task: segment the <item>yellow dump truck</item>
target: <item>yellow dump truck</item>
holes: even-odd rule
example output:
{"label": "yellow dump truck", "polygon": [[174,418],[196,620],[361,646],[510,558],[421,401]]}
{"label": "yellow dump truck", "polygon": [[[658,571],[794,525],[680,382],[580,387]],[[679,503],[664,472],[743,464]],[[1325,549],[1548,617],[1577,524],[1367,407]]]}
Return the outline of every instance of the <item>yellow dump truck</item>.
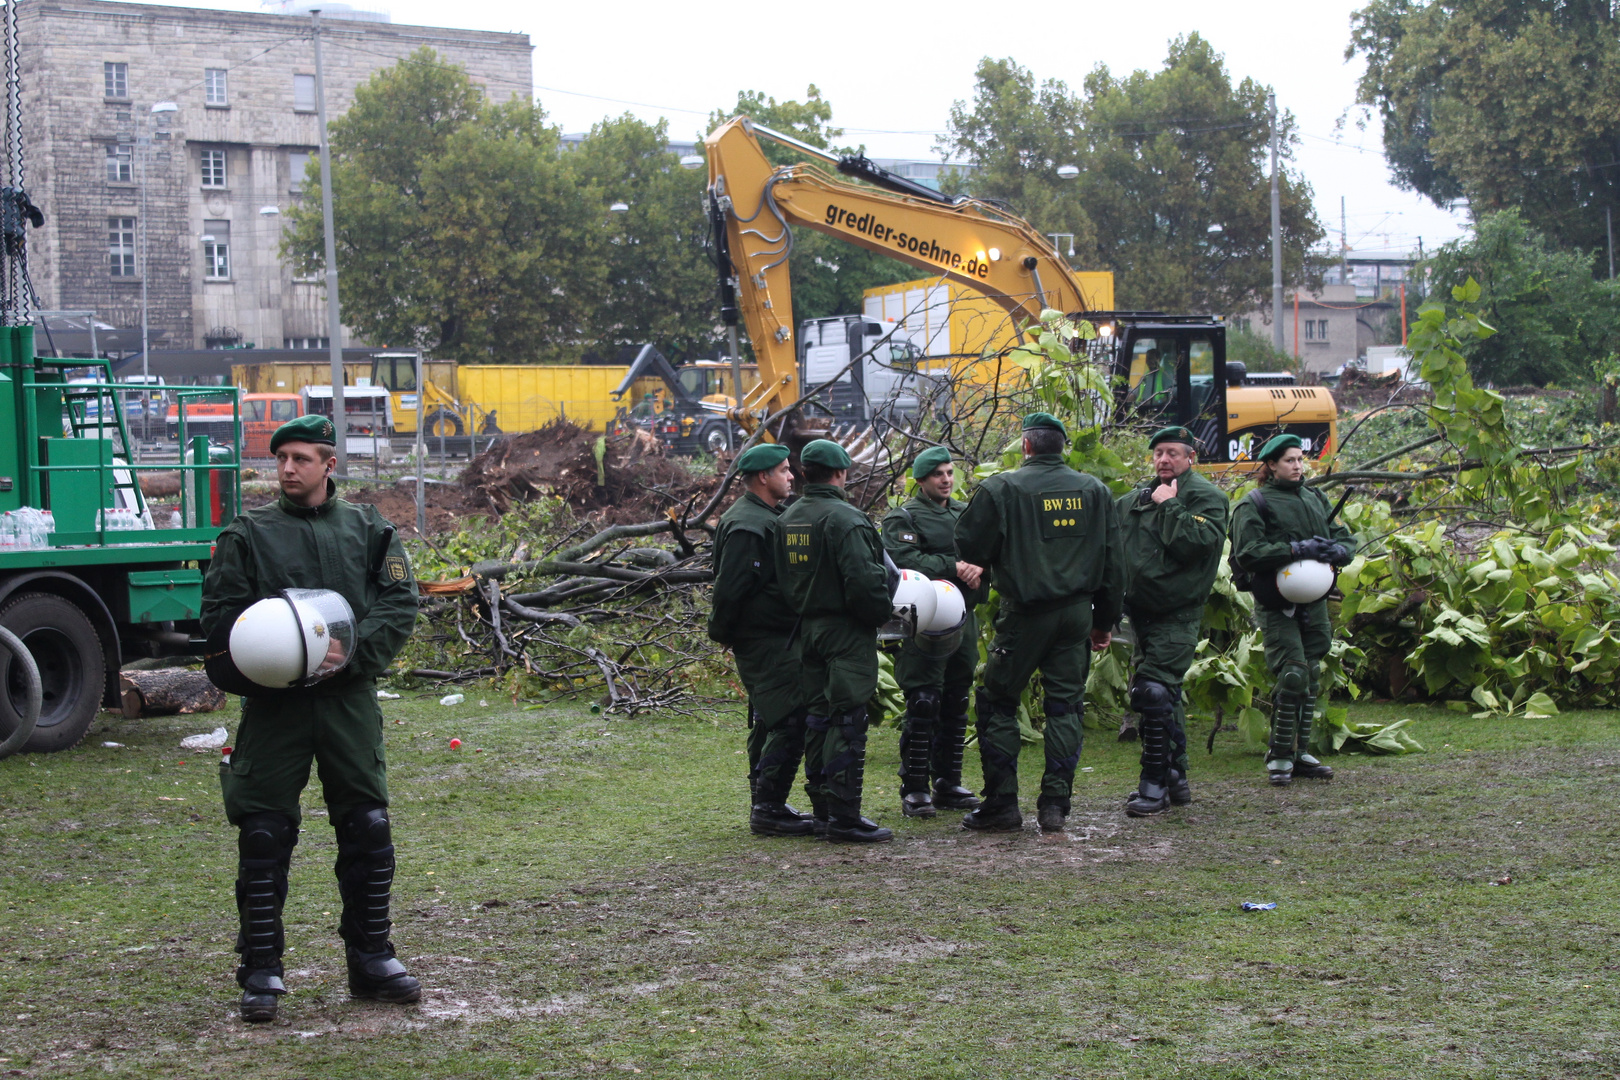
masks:
{"label": "yellow dump truck", "polygon": [[[364,360],[344,361],[345,385],[387,387],[393,400],[394,434],[413,434],[422,415],[427,436],[532,431],[561,416],[585,429],[604,430],[614,418],[622,402],[611,396],[629,371],[628,365],[459,365],[452,362],[423,360],[423,390],[418,394],[414,354],[379,352]],[[298,392],[305,386],[331,384],[329,362],[324,361],[244,363],[232,367],[232,383],[249,393]],[[654,388],[637,379],[631,390],[637,397]]]}
{"label": "yellow dump truck", "polygon": [[[983,293],[938,276],[863,290],[863,314],[868,320],[899,328],[896,338],[908,339],[920,350],[926,366],[944,366],[934,362],[950,357],[975,362],[987,352],[998,352],[1019,342],[1017,329],[1005,308]],[[1076,271],[1072,274],[1094,311],[1110,311],[1114,306],[1113,273]]]}

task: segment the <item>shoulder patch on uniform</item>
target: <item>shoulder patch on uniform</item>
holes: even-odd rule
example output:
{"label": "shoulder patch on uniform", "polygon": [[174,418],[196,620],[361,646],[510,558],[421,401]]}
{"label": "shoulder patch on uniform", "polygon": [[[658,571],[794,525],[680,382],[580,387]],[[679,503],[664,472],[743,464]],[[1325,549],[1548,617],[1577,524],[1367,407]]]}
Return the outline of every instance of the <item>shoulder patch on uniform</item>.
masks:
{"label": "shoulder patch on uniform", "polygon": [[406,559],[402,556],[387,556],[384,561],[384,568],[390,580],[397,582],[404,582],[408,576],[408,570]]}
{"label": "shoulder patch on uniform", "polygon": [[902,542],[911,543],[916,543],[918,538],[916,534],[903,532],[899,534],[899,538]]}

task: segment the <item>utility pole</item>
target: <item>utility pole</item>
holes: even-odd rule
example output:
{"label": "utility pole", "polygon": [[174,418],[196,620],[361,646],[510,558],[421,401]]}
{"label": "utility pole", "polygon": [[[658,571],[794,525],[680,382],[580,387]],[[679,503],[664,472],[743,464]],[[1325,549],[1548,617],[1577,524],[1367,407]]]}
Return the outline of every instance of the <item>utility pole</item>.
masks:
{"label": "utility pole", "polygon": [[[328,314],[330,364],[332,388],[332,421],[334,428],[336,459],[335,475],[347,476],[346,436],[347,432],[341,338],[341,327],[333,216],[333,198],[321,45],[320,8],[311,10],[316,74],[316,95],[324,234],[325,274]],[[419,401],[422,390],[418,383]]]}
{"label": "utility pole", "polygon": [[1283,311],[1283,289],[1279,174],[1279,136],[1275,92],[1268,95],[1268,112],[1271,131],[1270,150],[1271,159],[1270,202],[1272,247],[1272,319],[1274,348],[1279,352],[1284,352]]}
{"label": "utility pole", "polygon": [[1615,279],[1614,248],[1612,221],[1612,207],[1606,207],[1605,210],[1607,239],[1608,243],[1608,267],[1610,280]]}
{"label": "utility pole", "polygon": [[1347,257],[1348,253],[1347,232],[1346,199],[1341,195],[1341,285],[1349,284]]}

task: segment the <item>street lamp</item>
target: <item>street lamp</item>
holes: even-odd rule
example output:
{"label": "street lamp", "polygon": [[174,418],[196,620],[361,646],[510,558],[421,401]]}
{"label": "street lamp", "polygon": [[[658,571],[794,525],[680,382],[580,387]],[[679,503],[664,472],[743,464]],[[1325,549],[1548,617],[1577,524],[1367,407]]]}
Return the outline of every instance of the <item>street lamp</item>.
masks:
{"label": "street lamp", "polygon": [[1080,174],[1080,169],[1075,164],[1065,164],[1057,168],[1056,172],[1057,176],[1061,179],[1067,180],[1076,178]]}
{"label": "street lamp", "polygon": [[1059,239],[1068,239],[1067,256],[1072,259],[1076,255],[1074,244],[1074,234],[1070,233],[1052,233],[1047,235],[1052,241],[1053,247],[1055,251],[1059,249]]}
{"label": "street lamp", "polygon": [[[151,128],[154,116],[178,112],[177,103],[170,101],[160,101],[151,106],[147,119],[147,134],[144,140],[137,138],[140,155],[140,173],[139,252],[141,285],[142,398],[142,437],[149,437],[150,413],[150,382],[149,357],[149,335],[147,237],[146,160],[150,152]],[[139,442],[132,450],[134,459],[138,464],[140,458]]]}
{"label": "street lamp", "polygon": [[620,201],[615,201],[609,208],[610,212],[621,213],[629,211],[629,206],[626,202]]}
{"label": "street lamp", "polygon": [[701,155],[695,154],[691,154],[680,157],[679,163],[682,168],[688,170],[696,170],[701,168],[705,165],[705,160]]}

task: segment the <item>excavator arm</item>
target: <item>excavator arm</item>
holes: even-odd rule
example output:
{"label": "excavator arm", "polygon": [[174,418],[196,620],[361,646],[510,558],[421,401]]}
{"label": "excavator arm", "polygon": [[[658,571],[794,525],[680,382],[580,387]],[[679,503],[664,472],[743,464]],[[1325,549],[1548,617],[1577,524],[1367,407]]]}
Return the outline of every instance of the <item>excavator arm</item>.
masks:
{"label": "excavator arm", "polygon": [[[733,336],[732,351],[736,355],[735,327],[743,322],[759,364],[760,384],[736,410],[736,419],[748,427],[796,402],[801,397],[788,261],[793,247],[792,227],[811,228],[974,289],[1002,307],[1018,326],[1034,324],[1047,307],[1071,313],[1111,307],[1112,295],[1093,298],[1047,240],[1025,221],[987,202],[965,197],[951,198],[879,168],[860,154],[839,158],[739,116],[713,131],[705,140],[710,181],[708,199],[721,276],[722,318]],[[757,141],[763,135],[815,160],[777,167],[771,164]],[[827,170],[827,166],[888,190],[848,182]]]}

